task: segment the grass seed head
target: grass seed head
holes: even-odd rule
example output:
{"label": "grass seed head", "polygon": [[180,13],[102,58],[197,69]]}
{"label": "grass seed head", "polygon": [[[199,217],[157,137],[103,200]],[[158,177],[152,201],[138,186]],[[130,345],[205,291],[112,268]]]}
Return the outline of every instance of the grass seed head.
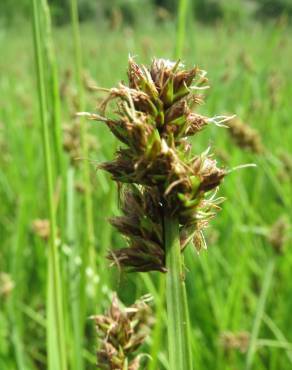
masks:
{"label": "grass seed head", "polygon": [[[70,159],[71,165],[76,167],[79,163],[78,159],[80,159],[82,155],[81,130],[81,122],[77,119],[72,122],[72,123],[64,125],[63,132],[63,147],[64,151],[68,153]],[[96,139],[93,135],[87,134],[86,137],[89,152],[90,151],[97,150],[98,146],[98,143]]]}
{"label": "grass seed head", "polygon": [[152,324],[152,312],[147,302],[146,296],[137,301],[132,306],[122,309],[120,304],[116,295],[113,295],[111,306],[105,315],[98,315],[92,318],[95,320],[98,338],[100,343],[100,347],[97,354],[99,368],[107,370],[124,370],[127,363],[129,369],[138,370],[140,366],[140,356],[135,353],[144,342],[149,333],[150,328]]}
{"label": "grass seed head", "polygon": [[50,235],[50,224],[49,220],[45,219],[35,219],[32,223],[32,229],[35,235],[39,236],[42,239],[46,241],[49,239]]}
{"label": "grass seed head", "polygon": [[223,332],[220,336],[220,343],[221,345],[227,353],[233,350],[238,350],[242,353],[246,353],[248,349],[250,340],[250,334],[247,332],[243,331],[236,333],[225,331],[227,332]]}
{"label": "grass seed head", "polygon": [[8,297],[11,292],[14,288],[15,287],[15,283],[14,282],[9,274],[4,272],[0,272],[0,298],[3,298]]}
{"label": "grass seed head", "polygon": [[247,125],[237,118],[234,118],[228,122],[227,125],[229,129],[228,131],[230,135],[237,145],[239,147],[243,149],[247,149],[256,154],[260,154],[264,152],[264,149],[261,137],[259,132]]}
{"label": "grass seed head", "polygon": [[[220,127],[230,119],[224,116],[205,117],[193,111],[194,107],[202,102],[203,98],[200,91],[206,88],[206,73],[196,67],[187,70],[180,61],[174,62],[163,59],[154,59],[149,67],[137,64],[133,59],[129,57],[128,74],[128,85],[121,83],[115,88],[107,90],[108,94],[100,106],[100,114],[89,114],[90,118],[103,122],[123,145],[116,153],[116,158],[98,166],[110,173],[113,179],[127,187],[122,204],[124,215],[111,220],[112,224],[127,238],[128,246],[110,253],[109,258],[116,263],[135,271],[147,271],[152,270],[165,271],[165,254],[162,235],[163,225],[163,210],[178,218],[180,226],[182,249],[186,246],[187,241],[193,240],[198,251],[205,245],[203,231],[219,209],[222,198],[216,198],[217,189],[226,174],[225,170],[218,167],[217,163],[208,150],[199,155],[191,156],[191,145],[187,138],[196,135],[211,122]],[[108,115],[107,108],[111,102],[115,103],[114,114]],[[150,208],[154,214],[149,214]]]}
{"label": "grass seed head", "polygon": [[290,227],[289,223],[286,217],[282,216],[281,215],[271,227],[268,236],[268,240],[277,254],[282,254],[283,252],[284,246],[288,236],[288,231]]}

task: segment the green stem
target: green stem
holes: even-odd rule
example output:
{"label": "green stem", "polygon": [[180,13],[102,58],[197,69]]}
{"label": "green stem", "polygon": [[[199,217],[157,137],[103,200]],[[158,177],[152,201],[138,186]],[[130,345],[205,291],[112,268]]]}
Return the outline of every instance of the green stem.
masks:
{"label": "green stem", "polygon": [[186,21],[188,4],[188,0],[179,0],[178,9],[177,30],[176,34],[175,53],[175,58],[181,58],[183,54],[183,50],[185,37]]}
{"label": "green stem", "polygon": [[265,306],[273,276],[275,265],[275,260],[274,258],[269,261],[267,266],[263,282],[263,286],[260,295],[256,312],[251,333],[250,342],[246,360],[246,364],[245,369],[250,370],[252,367],[254,358],[256,351],[258,335],[259,335],[260,327],[265,311]]}
{"label": "green stem", "polygon": [[[82,259],[81,280],[80,285],[81,289],[80,296],[81,294],[80,302],[85,302],[86,276],[85,272],[89,261],[91,261],[93,270],[95,270],[95,255],[94,246],[95,240],[93,218],[92,193],[90,178],[90,171],[88,157],[88,150],[87,133],[85,121],[81,119],[81,140],[83,163],[83,174],[85,190],[85,212],[86,234],[85,246],[82,250]],[[79,26],[78,5],[77,0],[71,0],[71,18],[73,33],[75,57],[75,73],[78,95],[79,107],[82,112],[85,107],[84,91],[82,83],[82,61],[81,44]],[[81,309],[82,320],[84,320],[86,316],[86,309],[85,305]]]}
{"label": "green stem", "polygon": [[63,234],[65,229],[63,226],[65,217],[65,200],[64,187],[66,179],[65,178],[65,169],[63,145],[63,140],[61,120],[61,109],[59,87],[59,75],[58,68],[52,34],[52,27],[50,10],[48,5],[47,0],[42,0],[42,10],[45,20],[44,25],[46,49],[46,56],[48,64],[47,70],[50,95],[51,115],[51,122],[53,142],[53,147],[55,155],[54,159],[56,163],[55,168],[56,172],[56,176],[61,182],[60,195],[59,216],[58,220],[60,225],[61,239],[65,239]]}
{"label": "green stem", "polygon": [[42,0],[42,9],[44,14],[45,20],[45,33],[46,49],[48,64],[48,71],[51,96],[52,114],[51,113],[52,119],[53,139],[54,150],[56,154],[56,164],[57,174],[62,176],[62,180],[64,177],[64,160],[63,149],[62,142],[63,144],[61,121],[61,113],[60,100],[59,87],[58,70],[54,46],[52,39],[52,30],[50,10],[46,0]]}
{"label": "green stem", "polygon": [[67,242],[72,252],[70,257],[69,266],[69,285],[70,309],[72,313],[71,320],[72,318],[72,342],[73,352],[71,358],[71,370],[82,370],[84,367],[84,362],[82,356],[83,330],[82,324],[80,320],[80,301],[78,297],[80,289],[80,280],[78,277],[78,266],[76,266],[75,259],[79,255],[76,241],[75,200],[74,184],[75,170],[73,166],[69,166],[67,173],[67,228],[66,232],[67,236]]}
{"label": "green stem", "polygon": [[169,216],[165,214],[164,219],[164,235],[166,255],[166,266],[168,271],[167,273],[166,286],[168,334],[169,358],[169,362],[170,370],[192,370],[192,365],[191,344],[189,338],[189,325],[187,299],[185,289],[183,269],[179,235],[179,225],[178,220],[174,217]]}
{"label": "green stem", "polygon": [[158,301],[156,304],[156,320],[154,330],[153,329],[152,342],[150,356],[152,359],[149,365],[149,370],[156,370],[158,367],[158,361],[159,363],[158,357],[160,350],[160,345],[162,341],[163,327],[164,323],[163,316],[164,312],[165,296],[165,276],[162,274],[160,274],[159,279],[158,297]]}
{"label": "green stem", "polygon": [[51,151],[49,139],[49,135],[47,105],[47,99],[45,87],[44,61],[42,49],[42,41],[40,29],[40,19],[41,17],[38,0],[32,0],[33,26],[34,45],[37,74],[38,96],[39,100],[42,140],[42,144],[44,152],[45,171],[47,190],[47,199],[49,212],[50,228],[50,240],[48,254],[48,279],[47,302],[47,330],[48,338],[47,342],[48,350],[49,369],[53,370],[67,370],[66,350],[65,345],[62,294],[59,265],[59,258],[57,244],[56,219],[54,207],[53,186],[53,166],[51,156]]}

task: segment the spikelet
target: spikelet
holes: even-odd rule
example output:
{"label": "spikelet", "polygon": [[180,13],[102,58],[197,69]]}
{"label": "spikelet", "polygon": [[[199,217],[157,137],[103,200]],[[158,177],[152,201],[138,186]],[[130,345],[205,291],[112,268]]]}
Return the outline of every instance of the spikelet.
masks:
{"label": "spikelet", "polygon": [[268,238],[267,238],[269,242],[272,246],[274,250],[277,254],[282,254],[283,252],[284,246],[288,236],[288,230],[290,227],[289,223],[286,217],[282,216],[280,216],[271,227],[268,234]]}
{"label": "spikelet", "polygon": [[38,236],[42,239],[46,241],[48,240],[50,236],[50,232],[51,228],[50,227],[50,223],[48,219],[35,219],[32,223],[32,230],[34,233],[34,234]]}
{"label": "spikelet", "polygon": [[[81,149],[82,145],[81,144],[81,135],[80,137],[81,129],[81,122],[75,119],[72,123],[64,125],[63,132],[63,147],[64,151],[68,153],[70,160],[72,166],[78,166],[81,155],[82,154]],[[98,147],[98,143],[96,139],[93,135],[87,134],[88,150],[90,151],[97,150]]]}
{"label": "spikelet", "polygon": [[126,369],[133,370],[138,370],[140,366],[140,356],[135,353],[144,342],[149,333],[152,322],[152,313],[147,301],[147,296],[143,297],[131,306],[121,310],[120,304],[116,295],[113,295],[111,307],[105,315],[99,315],[92,317],[96,324],[97,333],[100,345],[97,355],[99,369],[110,370],[122,370]]}
{"label": "spikelet", "polygon": [[242,149],[246,149],[254,153],[259,154],[263,153],[264,149],[261,138],[259,132],[249,126],[241,121],[241,120],[237,118],[232,118],[227,124],[228,128],[229,128],[228,132],[237,145]]}
{"label": "spikelet", "polygon": [[232,350],[238,350],[242,353],[246,352],[249,346],[250,338],[250,334],[247,332],[243,331],[236,333],[235,333],[227,331],[220,334],[220,343],[223,348],[224,348],[225,352],[229,352]]}

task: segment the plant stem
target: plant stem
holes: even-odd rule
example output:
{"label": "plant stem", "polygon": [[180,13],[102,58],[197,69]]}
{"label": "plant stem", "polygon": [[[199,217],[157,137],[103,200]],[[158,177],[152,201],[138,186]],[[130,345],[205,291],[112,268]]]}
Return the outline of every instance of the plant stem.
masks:
{"label": "plant stem", "polygon": [[62,291],[60,277],[58,248],[57,245],[56,219],[54,207],[53,186],[53,166],[51,156],[51,151],[49,137],[47,102],[45,86],[44,61],[42,47],[42,41],[40,29],[40,19],[41,17],[38,0],[32,0],[33,27],[34,45],[37,74],[37,79],[42,138],[42,144],[44,152],[45,171],[47,190],[47,199],[49,212],[50,228],[50,240],[48,254],[48,266],[47,315],[47,333],[48,337],[47,341],[48,357],[48,368],[52,370],[67,370],[66,348],[64,336],[65,332],[63,314]]}
{"label": "plant stem", "polygon": [[[81,309],[81,319],[84,320],[86,316],[85,293],[86,275],[85,273],[89,260],[91,261],[93,270],[95,270],[95,255],[94,246],[95,240],[93,219],[92,200],[92,195],[90,179],[90,171],[88,157],[88,146],[85,121],[81,119],[81,140],[83,163],[83,174],[85,190],[85,212],[86,236],[85,245],[82,250],[82,263],[80,287],[81,290],[80,295],[81,295],[80,300],[82,306]],[[77,87],[79,106],[79,110],[84,111],[85,106],[84,97],[84,91],[82,83],[82,61],[81,44],[79,26],[78,5],[77,0],[71,0],[71,19],[73,31],[75,58],[75,75]]]}
{"label": "plant stem", "polygon": [[64,228],[65,200],[64,188],[65,182],[65,169],[63,145],[63,140],[61,120],[61,108],[59,86],[58,68],[52,34],[52,27],[50,9],[47,0],[41,0],[42,7],[42,11],[44,15],[44,22],[46,58],[48,66],[47,70],[49,87],[49,106],[51,106],[51,124],[53,136],[53,148],[55,155],[54,159],[56,163],[55,168],[56,176],[61,182],[60,197],[59,216],[58,220],[60,225],[61,237],[64,238],[63,232]]}
{"label": "plant stem", "polygon": [[159,360],[158,357],[160,350],[160,346],[162,339],[164,320],[163,321],[165,298],[165,277],[162,273],[159,276],[159,284],[157,298],[158,302],[156,304],[156,314],[155,327],[153,331],[152,340],[151,350],[150,355],[152,359],[149,365],[149,370],[155,370],[158,368],[158,364]]}
{"label": "plant stem", "polygon": [[256,352],[257,340],[259,334],[261,322],[263,318],[264,314],[265,306],[273,276],[275,265],[275,260],[273,257],[269,262],[267,266],[263,282],[263,286],[260,295],[256,312],[251,333],[249,349],[248,349],[245,369],[250,370],[252,367],[254,359],[254,356]]}
{"label": "plant stem", "polygon": [[164,218],[164,238],[165,244],[167,273],[166,286],[168,334],[169,360],[170,370],[192,370],[191,349],[191,344],[189,338],[189,325],[187,303],[185,288],[179,234],[179,225],[178,220],[174,217],[169,216],[165,213]]}
{"label": "plant stem", "polygon": [[66,232],[67,238],[67,243],[71,249],[71,253],[69,263],[69,279],[68,283],[69,287],[69,295],[71,303],[70,305],[72,325],[72,344],[73,350],[71,358],[71,370],[82,370],[84,367],[84,362],[82,356],[83,330],[82,323],[80,319],[80,300],[78,299],[80,288],[80,279],[78,279],[78,266],[76,266],[75,260],[78,255],[78,250],[76,240],[75,201],[74,183],[75,171],[74,167],[70,165],[67,172],[67,228]]}
{"label": "plant stem", "polygon": [[186,20],[188,4],[188,0],[179,0],[178,9],[177,30],[176,34],[175,53],[175,58],[181,58],[183,53],[184,42],[185,38]]}

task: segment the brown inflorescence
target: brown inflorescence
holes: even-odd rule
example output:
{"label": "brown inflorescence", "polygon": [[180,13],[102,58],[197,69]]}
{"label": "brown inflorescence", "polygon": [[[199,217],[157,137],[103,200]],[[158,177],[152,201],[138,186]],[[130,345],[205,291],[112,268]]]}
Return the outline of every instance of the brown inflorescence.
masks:
{"label": "brown inflorescence", "polygon": [[[70,159],[71,165],[76,166],[79,164],[81,156],[81,149],[82,145],[81,140],[81,124],[79,120],[76,120],[69,124],[64,125],[63,132],[63,148],[68,154]],[[89,152],[98,148],[98,143],[96,139],[93,135],[87,134],[86,137]]]}
{"label": "brown inflorescence", "polygon": [[152,324],[152,313],[151,309],[147,303],[148,297],[143,297],[131,306],[123,309],[120,308],[120,304],[116,295],[114,295],[112,301],[111,307],[105,315],[98,315],[92,318],[95,320],[100,346],[97,356],[98,362],[98,368],[106,370],[122,370],[126,368],[130,370],[138,370],[140,366],[140,356],[135,353],[141,347],[149,333],[150,328]]}
{"label": "brown inflorescence", "polygon": [[280,216],[273,225],[271,225],[268,235],[268,240],[271,245],[276,253],[278,254],[282,254],[283,252],[284,246],[288,236],[288,230],[290,229],[290,225],[286,217],[284,216]]}
{"label": "brown inflorescence", "polygon": [[261,137],[258,131],[252,128],[248,125],[237,118],[234,118],[229,121],[227,125],[229,129],[228,132],[239,148],[246,149],[254,153],[259,154],[263,153],[264,149]]}
{"label": "brown inflorescence", "polygon": [[280,168],[278,172],[278,176],[280,181],[291,181],[292,179],[292,156],[290,153],[286,152],[282,152],[279,157],[280,161],[281,161]]}
{"label": "brown inflorescence", "polygon": [[247,332],[243,331],[235,333],[227,331],[223,332],[220,336],[220,343],[226,352],[228,352],[232,350],[238,350],[244,354],[247,350],[249,346],[250,338],[250,334]]}
{"label": "brown inflorescence", "polygon": [[[203,102],[202,90],[207,87],[205,72],[197,68],[186,69],[179,61],[174,63],[161,59],[154,59],[149,68],[137,64],[130,57],[128,72],[128,85],[121,83],[117,87],[108,90],[108,95],[102,103],[98,114],[86,114],[91,119],[104,122],[122,145],[117,151],[115,159],[101,164],[99,167],[109,172],[115,181],[122,185],[122,210],[124,215],[111,220],[112,224],[127,238],[128,247],[111,251],[109,257],[112,261],[133,271],[166,271],[163,235],[163,216],[166,212],[179,220],[181,245],[182,250],[192,239],[198,251],[205,246],[203,231],[219,209],[219,205],[223,199],[216,197],[217,190],[226,173],[224,169],[218,167],[216,161],[208,151],[193,156],[188,138],[196,135],[210,123],[219,124],[228,121],[228,117],[220,116],[209,118],[194,112],[194,108]],[[116,102],[114,114],[107,115],[108,104],[112,101]]]}
{"label": "brown inflorescence", "polygon": [[34,219],[32,223],[32,230],[34,233],[34,234],[38,236],[42,239],[46,241],[49,239],[50,235],[50,229],[51,231],[50,225],[50,221],[47,219]]}
{"label": "brown inflorescence", "polygon": [[15,287],[15,283],[14,282],[9,274],[4,272],[0,272],[0,298],[9,296],[9,295],[14,288]]}

